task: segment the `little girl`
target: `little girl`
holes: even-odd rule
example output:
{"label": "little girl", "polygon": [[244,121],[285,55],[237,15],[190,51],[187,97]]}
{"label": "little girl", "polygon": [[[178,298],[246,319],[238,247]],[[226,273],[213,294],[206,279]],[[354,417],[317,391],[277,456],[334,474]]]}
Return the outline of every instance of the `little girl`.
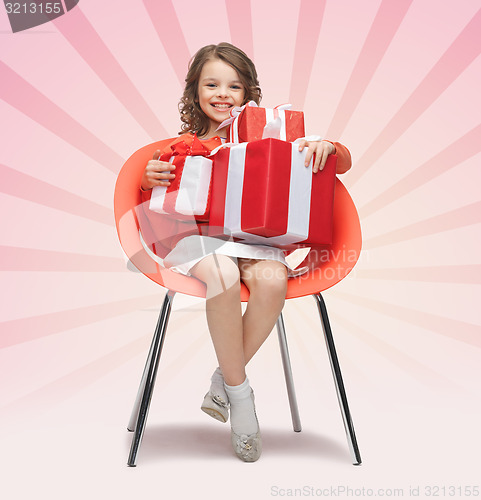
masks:
{"label": "little girl", "polygon": [[[206,311],[208,324],[219,365],[212,376],[210,388],[203,401],[202,410],[219,421],[226,422],[230,413],[232,446],[238,457],[245,462],[257,461],[261,453],[261,437],[254,402],[254,395],[245,372],[245,366],[267,338],[283,308],[287,287],[287,278],[294,273],[285,260],[285,254],[281,249],[260,245],[252,245],[206,236],[206,224],[177,221],[176,236],[161,240],[169,251],[164,260],[165,266],[183,274],[194,276],[206,284]],[[231,107],[241,106],[252,100],[259,104],[261,95],[255,66],[245,53],[228,42],[201,48],[194,56],[189,67],[184,93],[179,106],[182,123],[181,137],[191,138],[194,133],[208,149],[212,150],[226,140],[226,128],[218,130],[219,125],[228,118]],[[329,155],[337,153],[337,173],[343,173],[351,167],[350,153],[340,143],[302,140],[299,145],[300,152],[307,147],[306,168],[314,153],[313,173],[323,168]],[[167,162],[159,161],[160,149],[145,168],[141,183],[143,200],[148,201],[153,186],[169,186],[171,179],[175,178],[175,167]],[[242,316],[240,295],[241,281],[248,287],[250,295],[246,311]],[[151,223],[155,232],[155,217],[150,217]],[[166,142],[166,152],[173,139]]]}

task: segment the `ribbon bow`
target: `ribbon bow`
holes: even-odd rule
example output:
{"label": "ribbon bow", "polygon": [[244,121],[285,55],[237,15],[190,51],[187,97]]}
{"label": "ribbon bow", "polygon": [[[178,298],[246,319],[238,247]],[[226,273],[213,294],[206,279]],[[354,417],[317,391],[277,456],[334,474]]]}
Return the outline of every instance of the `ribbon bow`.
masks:
{"label": "ribbon bow", "polygon": [[202,156],[206,157],[209,156],[211,151],[199,140],[196,134],[192,135],[186,135],[179,138],[170,145],[171,152],[163,152],[159,160],[163,161],[167,161],[173,156]]}

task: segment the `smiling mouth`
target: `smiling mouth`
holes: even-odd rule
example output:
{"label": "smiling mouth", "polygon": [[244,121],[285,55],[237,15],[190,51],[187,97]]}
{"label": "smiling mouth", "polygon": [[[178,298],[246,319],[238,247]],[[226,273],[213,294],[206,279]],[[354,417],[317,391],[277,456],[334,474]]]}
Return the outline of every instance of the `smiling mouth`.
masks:
{"label": "smiling mouth", "polygon": [[223,111],[230,109],[233,106],[230,104],[222,104],[216,103],[218,104],[211,104],[211,106],[218,110]]}

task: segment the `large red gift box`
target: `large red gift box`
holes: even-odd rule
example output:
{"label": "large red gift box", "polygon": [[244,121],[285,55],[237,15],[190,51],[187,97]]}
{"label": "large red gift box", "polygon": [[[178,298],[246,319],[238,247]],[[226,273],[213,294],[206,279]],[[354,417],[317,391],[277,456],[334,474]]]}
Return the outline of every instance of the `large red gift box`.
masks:
{"label": "large red gift box", "polygon": [[275,139],[265,139],[260,141],[237,144],[219,151],[214,157],[214,163],[210,220],[210,234],[214,236],[222,234],[253,244],[261,244],[287,248],[302,246],[328,244],[332,243],[332,217],[337,156],[330,155],[323,170],[313,175],[312,168],[312,159],[308,168],[304,164],[307,148],[299,153],[298,145]]}
{"label": "large red gift box", "polygon": [[210,193],[213,161],[205,156],[210,155],[210,150],[204,147],[200,140],[195,135],[191,138],[184,138],[170,145],[171,151],[163,153],[159,159],[163,161],[168,161],[176,166],[174,179],[170,180],[170,186],[155,186],[152,191],[149,209],[155,212],[163,214],[171,214],[180,220],[187,220],[208,221],[210,209]]}
{"label": "large red gift box", "polygon": [[297,139],[305,136],[304,119],[303,111],[292,111],[284,108],[290,107],[290,105],[279,106],[275,108],[264,108],[258,107],[252,100],[239,112],[237,107],[237,113],[229,127],[228,132],[229,142],[239,143],[256,141],[266,138],[275,138],[289,142],[293,142]]}

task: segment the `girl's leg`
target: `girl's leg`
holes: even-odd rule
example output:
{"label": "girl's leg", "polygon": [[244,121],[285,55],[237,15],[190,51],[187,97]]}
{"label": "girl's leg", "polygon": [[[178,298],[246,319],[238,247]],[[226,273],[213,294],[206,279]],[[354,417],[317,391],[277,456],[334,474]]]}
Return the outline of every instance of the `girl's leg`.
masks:
{"label": "girl's leg", "polygon": [[246,377],[245,370],[246,361],[244,357],[242,315],[240,297],[240,273],[236,263],[229,257],[222,255],[209,255],[191,269],[191,274],[205,283],[207,287],[206,311],[208,324],[218,361],[225,381],[228,385],[235,386],[243,383]]}
{"label": "girl's leg", "polygon": [[[284,303],[287,287],[287,272],[284,265],[276,261],[258,261],[250,259],[240,259],[239,267],[242,280],[249,289],[250,296],[246,311],[243,318],[243,337],[244,357],[246,364],[263,343],[272,329]],[[262,442],[254,406],[254,396],[250,388],[244,389],[240,385],[235,392],[230,387],[225,388],[231,402],[232,445],[238,457],[245,461],[254,461],[258,459],[262,450]],[[236,398],[244,392],[244,400],[237,402]],[[240,407],[240,411],[236,408],[236,404]],[[238,432],[243,429],[247,430]]]}
{"label": "girl's leg", "polygon": [[240,275],[250,292],[250,298],[242,320],[243,326],[243,346],[245,363],[247,364],[263,343],[271,332],[284,305],[287,288],[287,270],[281,262],[238,258]]}
{"label": "girl's leg", "polygon": [[246,365],[263,343],[271,332],[284,305],[287,288],[287,270],[284,264],[277,261],[246,259],[239,259],[239,267],[242,280],[250,291],[250,296],[246,311],[243,317],[243,338],[244,356]]}
{"label": "girl's leg", "polygon": [[207,296],[206,307],[208,324],[219,364],[225,380],[225,389],[230,398],[231,418],[231,439],[234,450],[238,457],[245,461],[255,461],[260,457],[262,446],[254,403],[253,394],[245,374],[245,363],[243,341],[243,328],[240,295],[240,275],[238,266],[228,257],[220,255],[212,255],[206,257],[191,270],[191,274],[207,284]]}

